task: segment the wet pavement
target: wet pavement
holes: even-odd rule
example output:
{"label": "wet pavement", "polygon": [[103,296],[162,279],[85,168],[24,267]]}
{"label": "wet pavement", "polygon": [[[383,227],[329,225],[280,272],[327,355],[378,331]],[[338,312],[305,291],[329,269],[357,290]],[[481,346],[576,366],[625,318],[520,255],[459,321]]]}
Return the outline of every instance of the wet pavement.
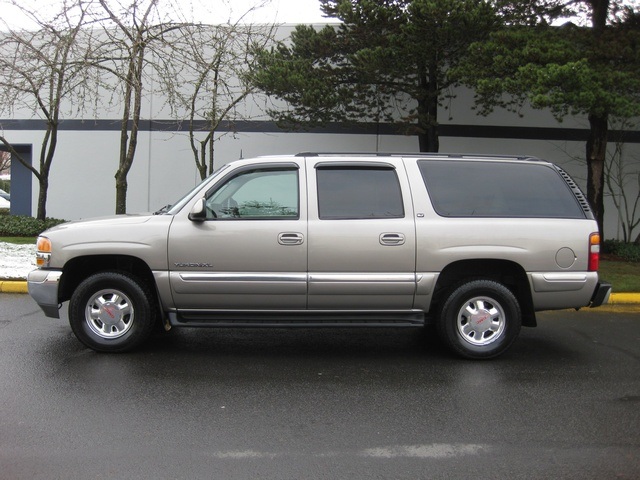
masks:
{"label": "wet pavement", "polygon": [[540,313],[537,329],[524,329],[511,350],[497,360],[481,362],[460,360],[447,352],[432,335],[417,330],[311,329],[291,330],[178,330],[158,337],[139,352],[115,355],[92,353],[75,340],[65,320],[47,319],[27,295],[0,294],[0,477],[10,479],[163,478],[206,479],[417,479],[426,478],[591,479],[640,477],[640,316],[637,311],[602,309]]}

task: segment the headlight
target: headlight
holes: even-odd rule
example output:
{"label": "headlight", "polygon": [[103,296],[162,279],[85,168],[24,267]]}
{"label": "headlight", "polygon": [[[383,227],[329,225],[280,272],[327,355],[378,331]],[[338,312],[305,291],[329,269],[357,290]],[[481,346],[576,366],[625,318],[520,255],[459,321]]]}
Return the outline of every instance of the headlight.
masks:
{"label": "headlight", "polygon": [[52,247],[51,242],[48,238],[43,236],[39,236],[36,245],[37,249],[36,254],[36,263],[39,268],[44,268],[48,267],[50,262],[51,254]]}

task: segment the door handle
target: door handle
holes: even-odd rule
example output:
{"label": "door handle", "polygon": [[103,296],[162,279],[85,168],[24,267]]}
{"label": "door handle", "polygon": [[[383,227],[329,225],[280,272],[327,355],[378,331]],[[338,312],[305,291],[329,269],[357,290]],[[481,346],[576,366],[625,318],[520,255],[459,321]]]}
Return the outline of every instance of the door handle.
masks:
{"label": "door handle", "polygon": [[405,238],[404,234],[400,233],[382,233],[379,238],[380,244],[387,246],[392,246],[403,245],[405,242]]}
{"label": "door handle", "polygon": [[303,234],[294,232],[284,232],[279,234],[278,235],[278,243],[282,245],[299,245],[303,244],[304,240]]}

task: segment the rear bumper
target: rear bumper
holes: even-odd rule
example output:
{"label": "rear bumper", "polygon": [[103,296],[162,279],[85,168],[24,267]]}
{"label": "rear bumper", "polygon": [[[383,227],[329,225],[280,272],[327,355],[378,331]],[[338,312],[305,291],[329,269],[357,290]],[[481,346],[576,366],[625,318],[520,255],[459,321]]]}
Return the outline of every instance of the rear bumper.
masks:
{"label": "rear bumper", "polygon": [[41,308],[47,317],[56,318],[60,318],[59,312],[58,291],[59,284],[62,271],[54,270],[42,270],[38,269],[30,272],[27,279],[28,291],[31,296]]}
{"label": "rear bumper", "polygon": [[598,283],[595,290],[589,305],[591,307],[597,307],[607,303],[608,304],[612,289],[612,284],[603,281]]}
{"label": "rear bumper", "polygon": [[595,307],[602,305],[608,302],[611,291],[611,285],[607,282],[599,280],[597,272],[535,272],[529,274],[532,290],[532,296],[535,311],[551,310],[572,308]]}

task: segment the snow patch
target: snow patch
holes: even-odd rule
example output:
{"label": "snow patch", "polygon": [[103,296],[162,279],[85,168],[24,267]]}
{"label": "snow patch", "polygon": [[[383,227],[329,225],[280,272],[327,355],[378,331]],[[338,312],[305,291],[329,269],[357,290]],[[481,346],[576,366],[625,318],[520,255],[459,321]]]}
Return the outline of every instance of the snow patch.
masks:
{"label": "snow patch", "polygon": [[36,248],[35,244],[31,245],[18,245],[4,242],[0,242],[0,279],[11,280],[15,280],[26,279],[29,272],[37,267],[35,258]]}

